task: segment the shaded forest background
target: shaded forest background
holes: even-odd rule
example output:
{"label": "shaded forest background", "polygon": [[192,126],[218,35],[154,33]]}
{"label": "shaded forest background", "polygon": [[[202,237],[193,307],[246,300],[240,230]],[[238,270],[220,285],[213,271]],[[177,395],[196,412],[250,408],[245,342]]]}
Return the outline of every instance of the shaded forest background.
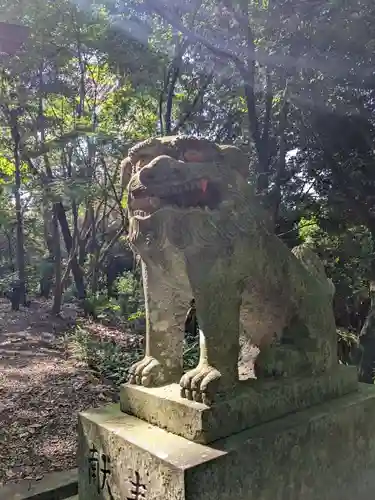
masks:
{"label": "shaded forest background", "polygon": [[[185,133],[239,146],[249,157],[249,177],[256,183],[259,197],[269,210],[274,231],[289,247],[304,242],[319,253],[336,287],[335,308],[340,361],[358,365],[362,381],[373,383],[375,360],[375,155],[374,144],[375,76],[374,69],[375,27],[375,4],[370,0],[350,1],[249,0],[140,0],[95,2],[58,0],[0,0],[0,21],[25,26],[26,32],[2,25],[0,71],[0,291],[15,307],[24,307],[37,295],[50,299],[53,312],[59,315],[63,303],[75,303],[95,320],[143,333],[144,310],[138,263],[127,246],[126,184],[129,175],[119,167],[130,146],[150,136]],[[99,349],[78,326],[74,333],[77,344],[103,372],[120,382],[126,375],[126,367],[140,351],[126,352],[110,343]],[[187,339],[186,362],[193,365],[197,355],[194,335]],[[25,36],[22,49],[17,44]]]}

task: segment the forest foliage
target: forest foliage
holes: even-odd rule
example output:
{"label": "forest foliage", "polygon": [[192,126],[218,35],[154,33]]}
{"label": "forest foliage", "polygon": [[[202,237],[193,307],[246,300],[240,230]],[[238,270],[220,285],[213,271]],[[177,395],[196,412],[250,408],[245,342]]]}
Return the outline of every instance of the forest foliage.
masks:
{"label": "forest foliage", "polygon": [[312,2],[297,0],[192,0],[135,0],[90,2],[83,0],[0,0],[0,21],[29,28],[22,49],[4,39],[0,25],[1,62],[0,89],[0,286],[6,295],[13,286],[29,295],[53,296],[53,311],[58,314],[64,301],[78,300],[98,320],[118,321],[126,327],[142,319],[143,304],[138,263],[126,245],[127,226],[125,180],[120,181],[120,164],[131,145],[150,136],[183,133],[237,145],[250,156],[249,176],[255,183],[259,197],[270,212],[271,228],[291,247],[304,241],[319,253],[336,288],[335,307],[341,361],[359,363],[362,381],[372,382],[375,359],[375,245],[374,91],[375,4],[371,1],[319,0]]}

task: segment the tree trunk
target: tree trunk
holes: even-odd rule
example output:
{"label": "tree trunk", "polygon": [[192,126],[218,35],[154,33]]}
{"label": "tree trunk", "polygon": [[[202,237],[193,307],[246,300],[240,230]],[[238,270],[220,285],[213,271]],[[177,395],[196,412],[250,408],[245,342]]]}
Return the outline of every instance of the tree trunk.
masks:
{"label": "tree trunk", "polygon": [[52,233],[51,210],[50,206],[48,206],[48,202],[46,198],[46,194],[43,192],[43,198],[44,196],[42,209],[43,219],[43,223],[44,237],[47,249],[49,254],[53,256],[54,250],[54,242]]}
{"label": "tree trunk", "polygon": [[20,138],[16,114],[12,118],[12,136],[14,143],[14,153],[15,175],[15,186],[14,190],[15,198],[16,220],[16,229],[17,241],[16,258],[19,282],[19,301],[24,303],[26,302],[25,267],[24,233],[21,197],[21,176],[20,167],[21,167],[19,146],[20,142]]}
{"label": "tree trunk", "polygon": [[[75,250],[73,247],[73,240],[67,219],[65,210],[62,202],[53,203],[53,216],[58,220],[66,248],[67,251],[70,256],[71,266],[79,300],[85,298],[85,292],[84,275],[82,270],[78,263]],[[50,182],[53,178],[53,175],[48,156],[46,153],[44,159],[47,177]],[[40,91],[39,110],[39,117],[43,117],[43,95]],[[41,143],[45,144],[45,132],[43,124],[43,120],[41,120],[42,127],[40,127],[41,139]],[[39,71],[40,83],[40,89],[42,88],[43,78],[43,64],[42,64]],[[55,251],[55,241],[53,247],[53,254]]]}
{"label": "tree trunk", "polygon": [[91,263],[93,271],[92,274],[91,288],[91,292],[94,296],[98,290],[99,270],[98,262],[99,258],[99,250],[100,250],[97,239],[96,222],[93,206],[90,200],[89,207],[89,214],[91,225],[91,239],[90,250],[92,262]]}
{"label": "tree trunk", "polygon": [[374,380],[375,362],[375,260],[372,265],[372,274],[369,286],[370,300],[370,306],[369,311],[359,336],[361,353],[359,364],[359,380],[364,383],[373,384]]}
{"label": "tree trunk", "polygon": [[55,280],[54,297],[52,309],[53,314],[59,315],[61,311],[62,297],[62,279],[61,258],[60,235],[58,223],[56,213],[54,213],[52,221],[53,235],[54,249],[55,271]]}
{"label": "tree trunk", "polygon": [[[56,215],[60,226],[66,249],[69,255],[71,255],[73,249],[73,242],[71,234],[67,220],[65,210],[61,202],[55,204]],[[72,255],[71,258],[71,268],[77,290],[79,300],[80,299],[84,299],[86,295],[84,280],[84,277],[82,269],[79,265],[76,255]]]}
{"label": "tree trunk", "polygon": [[8,251],[8,255],[9,267],[12,272],[14,272],[15,268],[14,263],[14,258],[12,240],[12,235],[8,232],[10,231],[5,230],[5,236],[7,240]]}
{"label": "tree trunk", "polygon": [[93,271],[92,275],[91,292],[94,296],[98,290],[99,280],[100,269],[98,265],[99,255],[99,248],[96,248],[94,253],[92,254],[93,262]]}
{"label": "tree trunk", "polygon": [[[357,359],[359,368],[359,380],[362,382],[371,384],[374,382],[375,358],[375,257],[371,263],[369,279],[369,293],[370,305],[367,316],[364,323],[359,336],[360,350],[359,354],[360,360]],[[371,233],[373,255],[375,250],[375,227],[372,220],[367,222]]]}

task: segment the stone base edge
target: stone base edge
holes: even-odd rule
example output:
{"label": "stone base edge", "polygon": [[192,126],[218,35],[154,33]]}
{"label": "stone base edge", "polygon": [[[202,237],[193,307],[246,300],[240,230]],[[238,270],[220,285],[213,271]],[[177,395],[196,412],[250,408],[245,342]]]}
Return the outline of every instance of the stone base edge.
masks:
{"label": "stone base edge", "polygon": [[120,406],[122,411],[135,416],[161,428],[197,443],[206,444],[242,431],[249,428],[313,406],[358,390],[358,380],[356,367],[352,367],[339,365],[335,370],[313,377],[306,378],[265,381],[252,380],[241,382],[236,390],[228,399],[215,403],[211,407],[181,398],[179,384],[172,384],[157,388],[149,388],[128,384],[121,385]]}
{"label": "stone base edge", "polygon": [[0,500],[68,500],[78,494],[78,473],[77,469],[72,469],[59,472],[53,472],[45,475],[42,480],[24,480],[16,484],[8,484],[0,489]]}
{"label": "stone base edge", "polygon": [[[209,445],[194,443],[120,411],[119,405],[111,405],[79,414],[79,500],[125,500],[135,498],[153,500],[271,500],[279,499],[298,500],[373,500],[375,496],[375,431],[373,423],[375,408],[375,387],[359,383],[359,390],[350,394],[243,431]],[[93,449],[97,450],[98,470],[90,463]]]}

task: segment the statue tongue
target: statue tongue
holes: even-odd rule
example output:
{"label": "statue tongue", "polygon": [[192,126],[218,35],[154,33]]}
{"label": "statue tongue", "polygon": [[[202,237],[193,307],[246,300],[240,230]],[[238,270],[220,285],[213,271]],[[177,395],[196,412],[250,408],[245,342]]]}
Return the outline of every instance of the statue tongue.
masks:
{"label": "statue tongue", "polygon": [[200,182],[201,190],[202,188],[203,193],[205,193],[207,188],[208,183],[207,179],[202,179]]}

